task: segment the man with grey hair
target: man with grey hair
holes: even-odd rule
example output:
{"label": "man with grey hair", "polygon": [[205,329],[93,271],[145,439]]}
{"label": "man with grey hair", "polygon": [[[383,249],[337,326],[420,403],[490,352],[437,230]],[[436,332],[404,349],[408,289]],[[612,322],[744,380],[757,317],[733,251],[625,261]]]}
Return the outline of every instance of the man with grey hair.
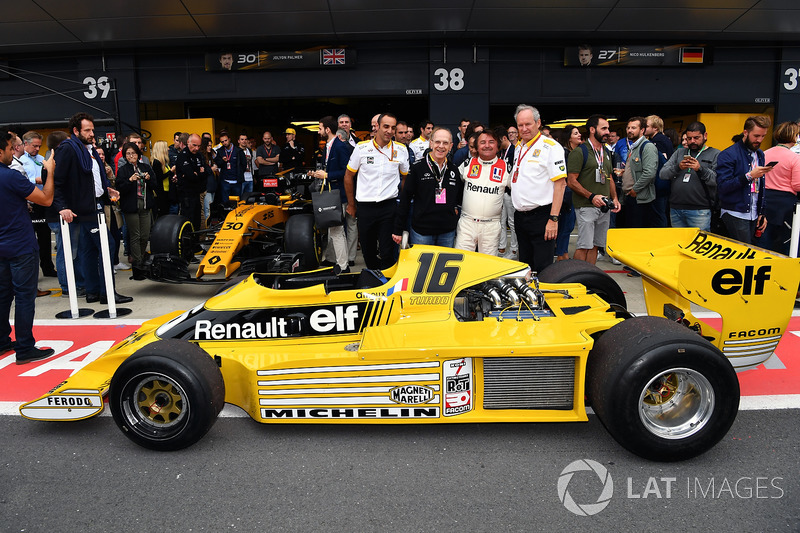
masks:
{"label": "man with grey hair", "polygon": [[[43,190],[43,180],[42,173],[44,158],[39,154],[42,144],[42,135],[35,131],[28,131],[22,136],[23,146],[23,152],[19,158],[28,178],[38,189]],[[45,219],[45,210],[44,206],[33,204],[32,209],[32,216],[34,228],[39,248],[40,265],[44,276],[55,278],[57,274],[53,263],[51,249],[51,231]]]}
{"label": "man with grey hair", "polygon": [[520,139],[520,145],[515,155],[512,176],[512,200],[515,211],[514,218],[519,247],[519,261],[528,263],[534,271],[539,272],[553,261],[561,205],[566,184],[566,167],[563,146],[541,134],[541,120],[539,112],[535,107],[523,104],[516,108],[515,117]]}
{"label": "man with grey hair", "polygon": [[[340,114],[337,120],[337,125],[339,130],[344,130],[346,134],[346,139],[342,139],[349,144],[354,147],[360,140],[356,137],[352,131],[352,121],[348,114]],[[338,129],[337,131],[337,137],[338,135]]]}

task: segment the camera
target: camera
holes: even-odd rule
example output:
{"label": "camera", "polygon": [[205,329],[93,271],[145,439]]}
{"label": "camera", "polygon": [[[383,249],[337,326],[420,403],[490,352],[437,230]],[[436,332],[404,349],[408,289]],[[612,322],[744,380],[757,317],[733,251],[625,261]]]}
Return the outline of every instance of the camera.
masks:
{"label": "camera", "polygon": [[601,211],[601,212],[605,213],[609,211],[609,210],[613,210],[615,206],[613,201],[609,198],[604,196],[602,198],[604,205],[600,207]]}

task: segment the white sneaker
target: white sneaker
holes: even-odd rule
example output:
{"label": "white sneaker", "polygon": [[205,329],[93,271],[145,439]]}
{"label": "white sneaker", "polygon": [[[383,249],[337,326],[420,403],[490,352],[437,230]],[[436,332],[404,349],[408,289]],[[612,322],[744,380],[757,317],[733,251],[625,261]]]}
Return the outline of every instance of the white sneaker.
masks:
{"label": "white sneaker", "polygon": [[114,270],[130,270],[131,266],[121,261],[118,264],[114,265]]}
{"label": "white sneaker", "polygon": [[611,262],[615,265],[622,265],[622,263],[618,260],[617,259],[612,257],[611,260]]}

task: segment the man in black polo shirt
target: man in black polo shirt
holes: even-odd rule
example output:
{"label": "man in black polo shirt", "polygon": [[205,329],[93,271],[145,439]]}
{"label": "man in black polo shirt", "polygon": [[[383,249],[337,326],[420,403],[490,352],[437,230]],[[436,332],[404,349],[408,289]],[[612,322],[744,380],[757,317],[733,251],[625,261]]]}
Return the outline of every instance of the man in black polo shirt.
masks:
{"label": "man in black polo shirt", "polygon": [[201,205],[200,194],[206,190],[207,178],[211,170],[205,164],[200,154],[201,137],[193,133],[188,139],[187,146],[178,156],[175,168],[177,179],[178,192],[181,208],[181,214],[187,217],[197,231],[201,228]]}

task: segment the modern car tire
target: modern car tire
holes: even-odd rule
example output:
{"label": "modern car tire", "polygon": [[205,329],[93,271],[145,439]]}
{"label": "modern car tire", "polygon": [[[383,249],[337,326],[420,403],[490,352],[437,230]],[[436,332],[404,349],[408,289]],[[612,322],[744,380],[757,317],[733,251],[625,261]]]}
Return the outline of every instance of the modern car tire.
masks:
{"label": "modern car tire", "polygon": [[173,256],[177,256],[189,261],[193,258],[193,239],[192,235],[194,230],[193,226],[189,219],[181,215],[170,214],[158,218],[151,231],[150,240],[150,248],[151,254],[160,254],[165,253]]}
{"label": "modern car tire", "polygon": [[322,249],[322,240],[316,230],[313,214],[297,214],[289,217],[285,225],[284,238],[284,248],[287,253],[298,252],[303,253],[303,266],[306,270],[318,267],[321,259]]}
{"label": "modern car tire", "polygon": [[197,345],[184,341],[169,339],[157,341],[144,347],[123,362],[112,377],[109,393],[109,403],[114,421],[129,439],[143,447],[160,451],[171,451],[185,448],[195,443],[209,431],[224,405],[225,387],[221,373],[214,360]]}
{"label": "modern car tire", "polygon": [[587,287],[590,293],[594,293],[610,304],[616,304],[627,309],[627,302],[623,291],[612,277],[599,268],[585,261],[573,259],[567,259],[550,264],[537,274],[539,281],[547,283],[580,283]]}
{"label": "modern car tire", "polygon": [[589,355],[587,370],[587,390],[594,411],[615,440],[632,453],[653,461],[676,461],[695,457],[707,451],[723,438],[735,420],[740,400],[739,382],[733,367],[718,349],[695,332],[662,317],[637,317],[623,321],[602,334]]}

